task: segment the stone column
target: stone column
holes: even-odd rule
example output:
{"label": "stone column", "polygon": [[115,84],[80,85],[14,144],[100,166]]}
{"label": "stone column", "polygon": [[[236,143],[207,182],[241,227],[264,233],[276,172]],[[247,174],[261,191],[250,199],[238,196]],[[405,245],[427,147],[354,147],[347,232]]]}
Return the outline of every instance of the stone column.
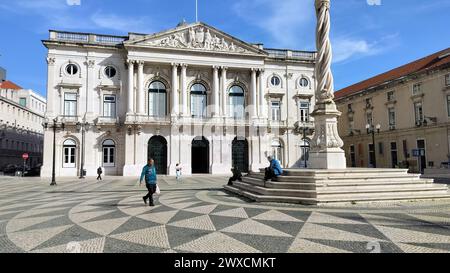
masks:
{"label": "stone column", "polygon": [[178,116],[179,112],[179,106],[178,87],[178,64],[174,63],[172,63],[172,100],[171,104],[172,110],[172,116]]}
{"label": "stone column", "polygon": [[265,95],[264,81],[263,80],[264,75],[264,71],[262,68],[259,72],[258,80],[259,94],[259,104],[258,102],[259,110],[259,117],[265,119],[267,119],[268,116],[267,111]]}
{"label": "stone column", "polygon": [[[46,114],[46,118],[48,118],[50,123],[50,121],[56,116],[56,112],[55,105],[56,107],[55,98],[57,95],[55,91],[55,64],[56,58],[54,57],[47,57],[48,68],[47,83],[47,97]],[[62,109],[61,108],[60,113],[62,113]]]}
{"label": "stone column", "polygon": [[219,95],[219,77],[218,68],[217,66],[213,66],[213,97],[212,101],[213,105],[212,117],[217,117],[220,113],[220,104]]}
{"label": "stone column", "polygon": [[182,115],[186,117],[188,116],[188,108],[187,89],[187,78],[186,74],[187,70],[187,66],[186,64],[182,64],[181,67],[181,84],[182,102]]}
{"label": "stone column", "polygon": [[226,87],[227,81],[226,82],[227,72],[227,67],[221,67],[221,90],[222,94],[221,105],[221,113],[223,117],[227,117],[227,85]]}
{"label": "stone column", "polygon": [[257,106],[257,85],[256,74],[257,70],[252,68],[251,71],[251,92],[250,113],[250,117],[253,119],[257,117],[256,104]]}
{"label": "stone column", "polygon": [[134,89],[134,65],[135,61],[133,60],[127,60],[128,68],[128,81],[127,100],[127,115],[131,115],[133,114],[134,102],[134,97],[133,93]]}
{"label": "stone column", "polygon": [[91,122],[94,117],[94,96],[95,90],[94,92],[95,87],[94,83],[95,79],[95,60],[87,60],[86,65],[87,63],[87,71],[86,98],[86,110],[85,119],[87,122]]}
{"label": "stone column", "polygon": [[138,115],[144,115],[145,112],[144,107],[145,98],[144,91],[144,75],[143,71],[144,67],[144,62],[139,60],[138,65],[138,70],[137,89],[137,97],[136,95],[137,111]]}
{"label": "stone column", "polygon": [[346,169],[346,164],[345,153],[341,148],[343,145],[343,140],[338,136],[337,119],[341,114],[337,109],[333,100],[334,96],[334,90],[333,77],[331,69],[332,53],[331,44],[329,36],[330,28],[330,0],[315,0],[317,19],[316,39],[317,49],[317,55],[315,72],[317,81],[317,87],[315,95],[317,100],[314,112],[310,115],[314,117],[315,127],[315,131],[314,136],[311,142],[310,161],[310,167],[317,169]]}

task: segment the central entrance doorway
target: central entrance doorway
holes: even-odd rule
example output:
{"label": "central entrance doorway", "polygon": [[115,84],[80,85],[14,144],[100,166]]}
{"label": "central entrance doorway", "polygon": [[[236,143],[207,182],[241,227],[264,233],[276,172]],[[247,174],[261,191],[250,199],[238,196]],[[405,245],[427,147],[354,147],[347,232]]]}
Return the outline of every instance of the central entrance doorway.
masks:
{"label": "central entrance doorway", "polygon": [[191,159],[192,173],[195,174],[205,174],[209,173],[209,141],[204,137],[197,137],[193,139],[192,144]]}
{"label": "central entrance doorway", "polygon": [[148,147],[148,159],[153,158],[155,162],[155,167],[158,175],[159,174],[167,174],[167,142],[164,137],[160,136],[154,136],[149,140]]}
{"label": "central entrance doorway", "polygon": [[248,173],[249,167],[248,143],[249,142],[245,139],[241,139],[235,138],[232,143],[232,167],[236,166],[241,172]]}

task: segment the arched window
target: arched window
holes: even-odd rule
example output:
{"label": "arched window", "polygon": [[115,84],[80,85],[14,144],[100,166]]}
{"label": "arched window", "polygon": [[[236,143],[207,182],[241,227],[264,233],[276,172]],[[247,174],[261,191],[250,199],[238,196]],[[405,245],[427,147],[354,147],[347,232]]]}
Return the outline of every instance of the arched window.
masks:
{"label": "arched window", "polygon": [[72,139],[68,139],[64,141],[63,146],[63,167],[66,168],[75,168],[76,166],[76,142]]}
{"label": "arched window", "polygon": [[194,84],[191,88],[191,111],[192,117],[197,118],[199,118],[206,117],[207,99],[206,89],[204,85],[197,83],[198,84]]}
{"label": "arched window", "polygon": [[114,167],[115,165],[115,142],[112,140],[109,139],[104,141],[102,146],[103,150],[103,166],[108,167]]}
{"label": "arched window", "polygon": [[280,161],[280,164],[283,165],[283,148],[282,144],[279,139],[274,139],[271,144],[272,149],[272,153],[273,157],[279,161]]}
{"label": "arched window", "polygon": [[236,85],[235,85],[230,88],[229,93],[229,99],[230,115],[232,118],[239,119],[243,119],[244,117],[244,91],[240,86]]}
{"label": "arched window", "polygon": [[149,110],[148,112],[150,116],[163,117],[167,116],[166,115],[166,87],[162,82],[158,81],[155,81],[150,84],[149,91]]}

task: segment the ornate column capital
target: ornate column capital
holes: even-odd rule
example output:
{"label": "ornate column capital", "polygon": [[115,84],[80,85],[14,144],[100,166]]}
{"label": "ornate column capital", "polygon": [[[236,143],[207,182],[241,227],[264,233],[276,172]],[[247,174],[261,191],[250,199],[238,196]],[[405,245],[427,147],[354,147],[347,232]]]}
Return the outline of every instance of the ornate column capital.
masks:
{"label": "ornate column capital", "polygon": [[88,67],[89,68],[93,68],[95,65],[95,60],[88,60],[87,59],[86,64]]}
{"label": "ornate column capital", "polygon": [[144,66],[145,62],[146,61],[140,60],[135,62],[140,66]]}
{"label": "ornate column capital", "polygon": [[187,68],[188,66],[188,64],[184,63],[183,63],[179,65],[183,68]]}
{"label": "ornate column capital", "polygon": [[54,57],[47,57],[46,60],[49,66],[50,65],[52,66],[55,65],[56,58]]}
{"label": "ornate column capital", "polygon": [[126,62],[128,65],[133,64],[133,66],[136,62],[136,60],[131,59],[127,59]]}
{"label": "ornate column capital", "polygon": [[315,0],[315,4],[316,10],[319,10],[321,7],[330,8],[330,0]]}
{"label": "ornate column capital", "polygon": [[227,69],[228,71],[228,67],[226,66],[220,66],[221,69],[226,71]]}
{"label": "ornate column capital", "polygon": [[173,63],[175,62],[171,63],[172,68],[173,67],[177,67],[181,65],[178,63]]}

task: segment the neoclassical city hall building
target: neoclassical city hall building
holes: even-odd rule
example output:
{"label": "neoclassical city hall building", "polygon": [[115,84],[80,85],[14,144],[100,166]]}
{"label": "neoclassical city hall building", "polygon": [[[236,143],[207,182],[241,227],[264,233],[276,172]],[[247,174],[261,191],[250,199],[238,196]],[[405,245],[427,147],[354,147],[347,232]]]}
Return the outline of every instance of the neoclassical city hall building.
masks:
{"label": "neoclassical city hall building", "polygon": [[45,125],[43,178],[51,176],[54,155],[56,176],[79,176],[84,169],[87,176],[94,176],[98,167],[103,167],[106,175],[137,176],[149,157],[155,159],[158,174],[174,175],[177,162],[183,169],[183,174],[207,173],[212,174],[229,174],[232,166],[236,166],[245,172],[268,166],[266,156],[272,155],[279,159],[284,167],[303,167],[307,162],[309,142],[313,126],[309,113],[314,109],[315,80],[314,73],[316,53],[293,50],[267,49],[261,44],[246,43],[206,24],[198,22],[191,24],[181,23],[174,29],[150,35],[131,33],[126,37],[81,33],[50,31],[50,38],[42,42],[48,50],[47,112]]}

